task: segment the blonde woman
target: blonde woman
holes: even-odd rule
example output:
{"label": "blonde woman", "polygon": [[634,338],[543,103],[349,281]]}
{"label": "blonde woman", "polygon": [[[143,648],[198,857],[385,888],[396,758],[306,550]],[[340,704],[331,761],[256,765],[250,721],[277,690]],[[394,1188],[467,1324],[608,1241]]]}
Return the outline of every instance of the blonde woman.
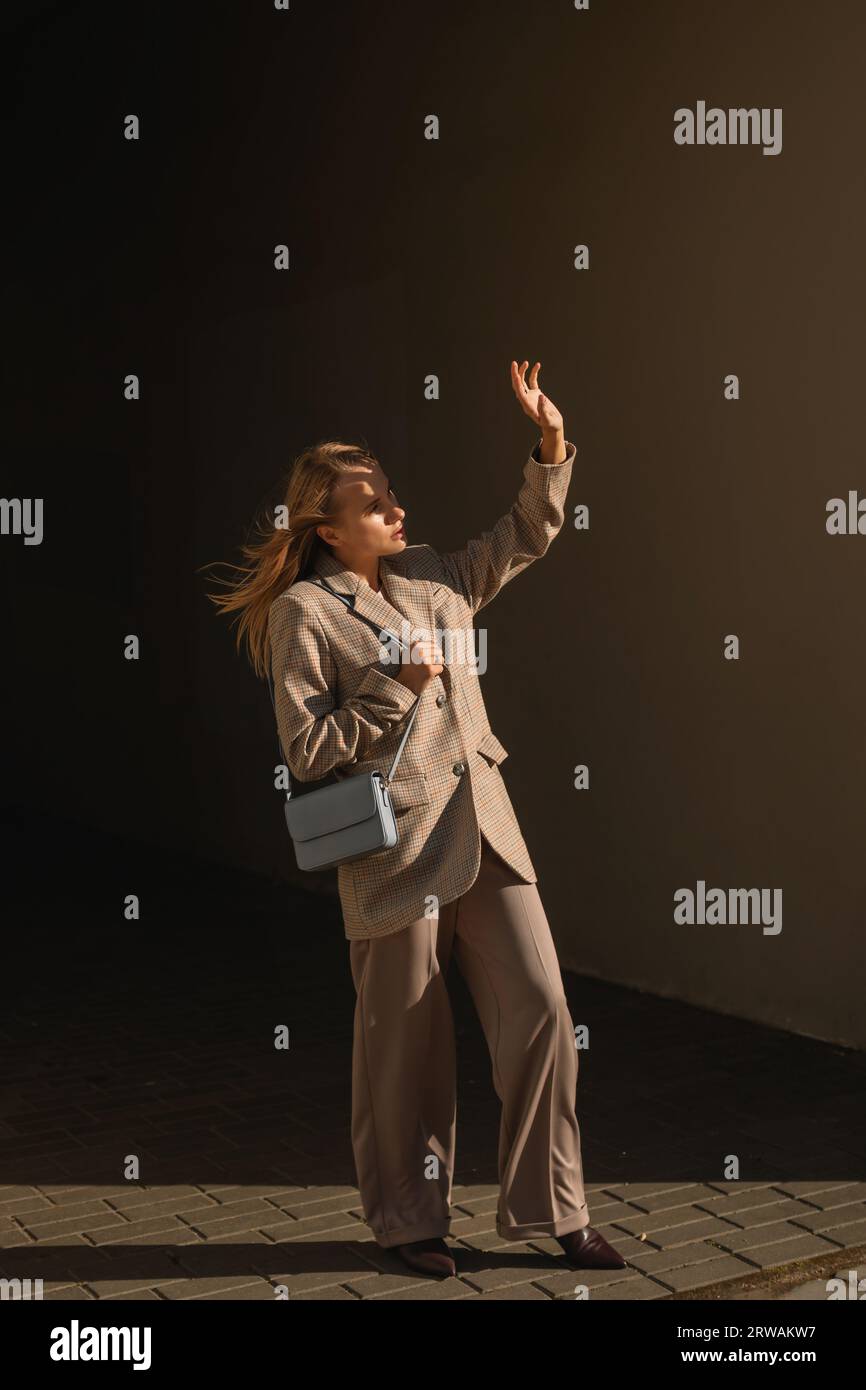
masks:
{"label": "blonde woman", "polygon": [[[545,553],[560,529],[576,447],[565,439],[562,415],[538,387],[539,364],[510,363],[516,400],[542,433],[526,462],[517,500],[492,528],[453,553],[410,541],[409,523],[391,479],[367,449],[339,442],[321,442],[297,458],[283,499],[288,526],[269,522],[243,551],[249,562],[231,593],[213,597],[224,611],[240,611],[238,642],[245,638],[255,672],[272,676],[279,737],[292,778],[304,782],[389,769],[411,710],[418,710],[389,790],[399,832],[396,846],[338,867],[338,886],[356,996],[352,1069],[352,1145],[365,1218],[380,1246],[394,1250],[411,1268],[442,1277],[456,1273],[449,1235],[456,1124],[454,1032],[446,979],[452,954],[467,983],[489,1046],[495,1088],[502,1104],[498,1154],[500,1191],[495,1229],[505,1241],[555,1238],[575,1268],[622,1268],[626,1263],[590,1224],[574,1105],[578,1068],[574,1030],[534,869],[498,766],[508,754],[490,727],[473,656],[473,619],[509,582]],[[409,638],[397,665],[375,628]],[[328,588],[349,597],[353,613]]]}

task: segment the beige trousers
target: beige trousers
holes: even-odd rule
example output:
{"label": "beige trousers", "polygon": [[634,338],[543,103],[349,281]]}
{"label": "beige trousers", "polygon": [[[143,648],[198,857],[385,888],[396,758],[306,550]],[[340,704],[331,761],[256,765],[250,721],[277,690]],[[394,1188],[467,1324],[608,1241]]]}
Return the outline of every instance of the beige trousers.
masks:
{"label": "beige trousers", "polygon": [[449,1233],[456,1123],[455,1039],[446,976],[452,948],[477,1010],[491,1056],[493,1084],[502,1104],[498,1152],[499,1199],[495,1228],[502,1239],[519,1240],[566,1234],[590,1223],[583,1182],[579,1127],[574,1111],[579,1057],[555,948],[536,884],[523,883],[482,836],[482,857],[477,880],[462,897],[441,907],[438,919],[423,917],[388,937],[350,940],[350,963],[356,991],[352,1072],[352,1144],[365,1219],[382,1248]]}

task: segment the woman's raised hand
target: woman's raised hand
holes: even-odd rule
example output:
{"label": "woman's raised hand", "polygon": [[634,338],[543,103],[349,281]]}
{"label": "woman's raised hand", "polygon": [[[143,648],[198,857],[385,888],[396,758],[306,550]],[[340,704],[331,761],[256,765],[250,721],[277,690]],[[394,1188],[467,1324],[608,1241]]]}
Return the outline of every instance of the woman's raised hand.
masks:
{"label": "woman's raised hand", "polygon": [[564,429],[563,417],[553,403],[538,388],[537,384],[540,362],[536,362],[530,373],[528,386],[525,380],[525,373],[529,361],[523,361],[518,369],[517,361],[511,361],[511,377],[513,389],[524,412],[544,430],[555,431]]}

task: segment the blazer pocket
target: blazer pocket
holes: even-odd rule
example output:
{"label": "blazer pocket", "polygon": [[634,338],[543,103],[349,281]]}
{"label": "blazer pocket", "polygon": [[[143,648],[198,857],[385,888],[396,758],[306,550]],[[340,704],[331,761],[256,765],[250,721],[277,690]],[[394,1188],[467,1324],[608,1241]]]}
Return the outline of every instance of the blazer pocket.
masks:
{"label": "blazer pocket", "polygon": [[431,799],[427,779],[424,774],[415,774],[403,777],[398,775],[391,781],[387,789],[395,814],[414,806],[429,804]]}
{"label": "blazer pocket", "polygon": [[507,751],[492,731],[488,731],[481,738],[478,744],[478,752],[493,763],[498,765],[509,755]]}

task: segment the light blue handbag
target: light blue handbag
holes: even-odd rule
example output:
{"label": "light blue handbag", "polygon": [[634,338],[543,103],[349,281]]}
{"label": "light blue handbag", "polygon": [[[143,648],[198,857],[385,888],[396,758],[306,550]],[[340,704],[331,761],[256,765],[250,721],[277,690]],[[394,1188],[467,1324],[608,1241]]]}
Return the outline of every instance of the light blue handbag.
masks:
{"label": "light blue handbag", "polygon": [[[290,773],[279,738],[280,760],[285,763],[289,782],[284,811],[299,870],[319,871],[379,853],[397,844],[398,832],[388,787],[397,767],[419,707],[420,695],[416,700],[387,776],[378,769],[345,778],[300,795],[292,794]],[[344,602],[353,615],[394,641],[405,651],[407,645],[393,634],[355,610],[352,596],[342,594],[320,579],[312,580]],[[273,678],[269,673],[269,688],[276,718]]]}

